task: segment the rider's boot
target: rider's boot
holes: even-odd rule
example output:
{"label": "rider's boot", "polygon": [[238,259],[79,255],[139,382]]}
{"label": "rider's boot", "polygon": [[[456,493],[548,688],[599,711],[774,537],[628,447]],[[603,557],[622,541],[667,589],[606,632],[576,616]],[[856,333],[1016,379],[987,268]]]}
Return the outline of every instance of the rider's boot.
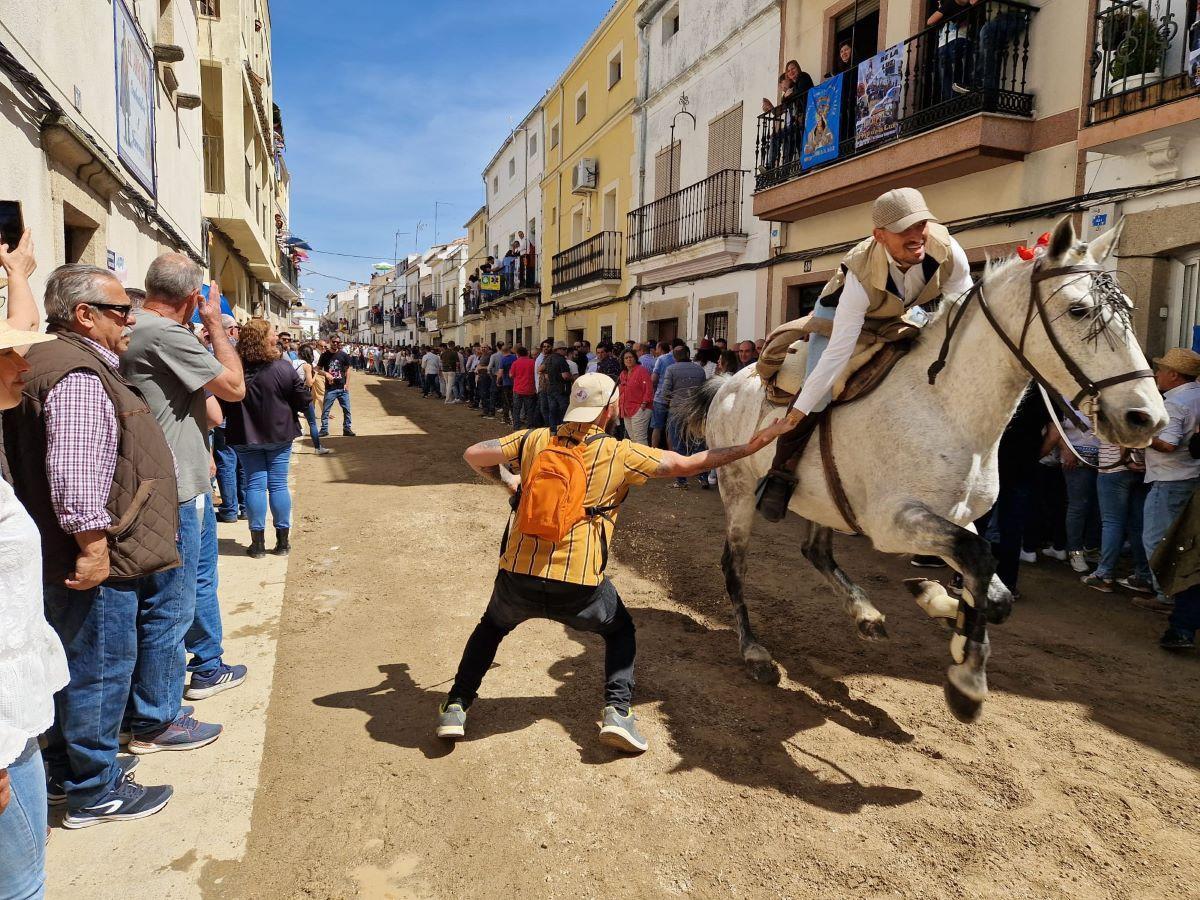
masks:
{"label": "rider's boot", "polygon": [[781,436],[777,441],[776,452],[772,465],[767,474],[759,481],[756,491],[756,508],[765,520],[778,523],[786,516],[788,505],[797,485],[796,469],[802,451],[820,419],[817,414],[805,417],[795,428]]}

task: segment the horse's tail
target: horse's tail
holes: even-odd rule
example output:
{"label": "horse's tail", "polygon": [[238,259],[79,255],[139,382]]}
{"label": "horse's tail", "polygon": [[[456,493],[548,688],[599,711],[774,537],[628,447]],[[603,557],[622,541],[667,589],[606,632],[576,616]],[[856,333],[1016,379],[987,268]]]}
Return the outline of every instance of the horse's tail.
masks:
{"label": "horse's tail", "polygon": [[686,434],[689,439],[694,442],[700,442],[705,440],[705,428],[709,410],[716,395],[726,379],[722,378],[713,377],[708,379],[688,398],[682,417],[684,421]]}

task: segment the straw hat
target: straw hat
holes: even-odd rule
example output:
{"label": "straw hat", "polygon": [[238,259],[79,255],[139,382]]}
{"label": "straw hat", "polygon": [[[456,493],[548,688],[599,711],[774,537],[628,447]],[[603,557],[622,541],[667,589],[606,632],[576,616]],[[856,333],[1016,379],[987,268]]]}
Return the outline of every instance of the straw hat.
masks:
{"label": "straw hat", "polygon": [[1190,377],[1200,377],[1200,354],[1188,349],[1180,348],[1172,348],[1166,352],[1163,357],[1154,360],[1155,365],[1165,368]]}
{"label": "straw hat", "polygon": [[57,339],[55,335],[32,331],[20,330],[12,327],[6,321],[0,320],[0,351],[30,346],[36,344],[52,341]]}

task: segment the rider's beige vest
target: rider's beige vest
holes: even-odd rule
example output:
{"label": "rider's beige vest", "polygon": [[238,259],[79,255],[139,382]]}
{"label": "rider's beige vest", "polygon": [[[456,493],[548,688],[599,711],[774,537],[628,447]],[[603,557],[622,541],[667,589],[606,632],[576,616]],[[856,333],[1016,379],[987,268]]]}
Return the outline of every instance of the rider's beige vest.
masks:
{"label": "rider's beige vest", "polygon": [[863,286],[868,296],[868,308],[864,324],[864,331],[885,337],[887,331],[893,329],[910,306],[923,305],[941,296],[943,283],[952,265],[951,239],[948,230],[940,224],[931,222],[927,225],[925,258],[921,264],[926,277],[926,284],[916,298],[902,299],[892,277],[885,248],[872,237],[861,242],[848,252],[835,273],[823,288],[818,302],[827,307],[835,307],[844,288],[846,271],[853,272]]}

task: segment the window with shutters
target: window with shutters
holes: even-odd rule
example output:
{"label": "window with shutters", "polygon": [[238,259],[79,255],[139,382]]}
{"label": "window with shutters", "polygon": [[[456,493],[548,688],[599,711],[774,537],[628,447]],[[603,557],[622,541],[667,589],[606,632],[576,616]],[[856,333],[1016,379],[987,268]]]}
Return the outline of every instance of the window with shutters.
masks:
{"label": "window with shutters", "polygon": [[655,158],[655,199],[661,199],[667,195],[673,193],[679,189],[681,150],[681,143],[677,141],[670,147],[659,151]]}
{"label": "window with shutters", "polygon": [[651,255],[664,252],[676,246],[679,232],[679,199],[677,195],[679,188],[681,153],[681,144],[677,140],[672,146],[659,152],[655,159],[655,192],[656,202],[652,204],[650,220],[647,224],[650,232],[642,238]]}
{"label": "window with shutters", "polygon": [[708,128],[708,157],[707,174],[712,175],[725,169],[741,169],[741,140],[743,107],[741,103],[710,121]]}

